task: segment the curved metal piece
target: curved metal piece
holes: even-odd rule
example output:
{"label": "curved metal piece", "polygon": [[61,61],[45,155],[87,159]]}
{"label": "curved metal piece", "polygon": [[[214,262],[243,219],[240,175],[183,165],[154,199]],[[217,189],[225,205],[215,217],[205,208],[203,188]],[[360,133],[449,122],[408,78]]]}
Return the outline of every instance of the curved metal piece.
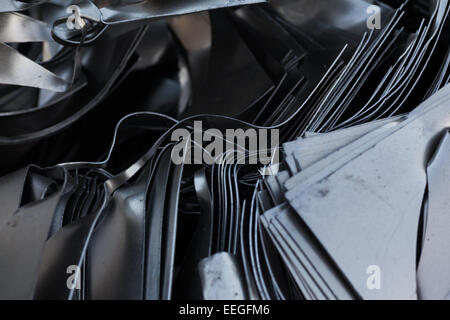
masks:
{"label": "curved metal piece", "polygon": [[[1,192],[1,203],[7,206],[2,208],[0,222],[0,249],[2,253],[0,257],[1,282],[0,299],[32,299],[37,285],[37,274],[40,267],[41,257],[53,222],[55,210],[59,199],[70,187],[66,182],[67,172],[61,168],[43,169],[32,166],[0,178],[1,189],[6,188],[5,192]],[[36,185],[29,179],[33,172],[49,175],[58,186],[56,191],[48,196],[42,201],[46,194],[45,189],[36,190]],[[40,198],[25,198],[29,192],[38,194]]]}
{"label": "curved metal piece", "polygon": [[17,0],[3,0],[0,4],[0,12],[10,12],[21,11],[29,9],[40,4],[42,4],[50,0],[29,0],[25,1]]}
{"label": "curved metal piece", "polygon": [[60,92],[67,90],[70,84],[38,64],[24,56],[6,44],[0,43],[0,59],[2,63],[0,71],[0,83],[4,84],[13,85],[25,86]]}
{"label": "curved metal piece", "polygon": [[0,13],[0,42],[7,43],[33,42],[52,41],[50,34],[50,27],[47,23],[19,13],[14,12],[12,13]]}
{"label": "curved metal piece", "polygon": [[167,18],[167,17],[212,10],[222,8],[267,2],[264,0],[185,0],[181,2],[160,0],[146,0],[135,3],[116,4],[100,8],[103,23],[107,24],[126,23],[135,21],[162,18]]}

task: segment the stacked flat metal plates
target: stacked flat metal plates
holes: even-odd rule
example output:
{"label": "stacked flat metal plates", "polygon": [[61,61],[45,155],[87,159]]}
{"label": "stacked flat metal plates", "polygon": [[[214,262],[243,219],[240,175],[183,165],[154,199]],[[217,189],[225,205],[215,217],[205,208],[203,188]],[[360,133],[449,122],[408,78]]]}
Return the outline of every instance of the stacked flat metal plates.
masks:
{"label": "stacked flat metal plates", "polygon": [[[320,299],[447,299],[450,288],[449,242],[450,114],[449,0],[396,1],[348,0],[172,0],[84,0],[2,0],[0,4],[0,174],[0,299]],[[208,132],[224,132],[229,129],[277,130],[281,145],[257,152],[280,153],[280,161],[264,166],[250,163],[252,149],[232,149],[214,155],[213,161],[173,161],[179,142],[173,139],[181,129],[196,141]],[[191,156],[204,151],[205,145],[199,145]],[[235,147],[238,141],[225,141]]]}

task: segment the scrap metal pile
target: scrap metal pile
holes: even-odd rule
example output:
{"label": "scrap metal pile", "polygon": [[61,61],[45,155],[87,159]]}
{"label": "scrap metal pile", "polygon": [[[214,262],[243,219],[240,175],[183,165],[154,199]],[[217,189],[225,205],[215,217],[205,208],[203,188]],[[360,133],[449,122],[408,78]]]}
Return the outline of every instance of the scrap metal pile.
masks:
{"label": "scrap metal pile", "polygon": [[450,290],[450,85],[450,1],[446,0],[22,0],[0,0],[0,299],[163,299],[345,300],[354,299],[448,299]]}

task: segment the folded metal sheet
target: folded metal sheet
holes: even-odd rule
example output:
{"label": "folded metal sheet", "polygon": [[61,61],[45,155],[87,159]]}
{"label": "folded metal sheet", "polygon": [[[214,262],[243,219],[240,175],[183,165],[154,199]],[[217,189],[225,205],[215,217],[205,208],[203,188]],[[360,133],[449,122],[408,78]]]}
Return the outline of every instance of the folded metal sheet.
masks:
{"label": "folded metal sheet", "polygon": [[0,13],[0,42],[7,43],[32,42],[52,41],[51,32],[51,26],[44,22],[39,20],[37,20],[25,15],[13,12],[14,13]]}
{"label": "folded metal sheet", "polygon": [[[286,195],[291,205],[297,212],[316,236],[360,295],[366,299],[417,299],[416,282],[416,247],[419,218],[426,185],[426,173],[423,167],[432,140],[450,125],[450,110],[447,101],[450,88],[447,87],[429,100],[422,104],[412,116],[382,140],[366,145],[366,151],[359,152],[335,169],[328,168],[316,174],[305,182],[289,190]],[[382,272],[384,281],[380,290],[371,290],[366,284],[366,270],[373,265],[378,266]],[[402,276],[397,273],[399,269],[403,270]]]}

